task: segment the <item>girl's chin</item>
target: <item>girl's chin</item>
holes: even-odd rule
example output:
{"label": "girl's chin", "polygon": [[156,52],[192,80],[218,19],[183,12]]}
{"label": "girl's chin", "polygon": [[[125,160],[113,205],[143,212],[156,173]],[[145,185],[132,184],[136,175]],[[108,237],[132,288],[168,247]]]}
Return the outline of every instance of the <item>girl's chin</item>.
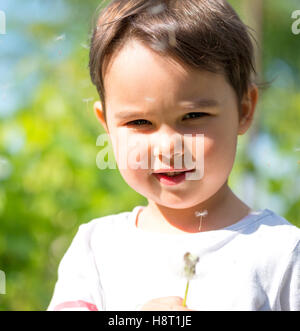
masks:
{"label": "girl's chin", "polygon": [[185,199],[187,198],[186,197],[182,197],[182,199],[178,197],[174,198],[174,196],[172,197],[161,197],[158,201],[157,196],[149,198],[156,204],[167,208],[176,209],[185,209],[192,208],[199,203],[192,200],[192,196],[190,200]]}

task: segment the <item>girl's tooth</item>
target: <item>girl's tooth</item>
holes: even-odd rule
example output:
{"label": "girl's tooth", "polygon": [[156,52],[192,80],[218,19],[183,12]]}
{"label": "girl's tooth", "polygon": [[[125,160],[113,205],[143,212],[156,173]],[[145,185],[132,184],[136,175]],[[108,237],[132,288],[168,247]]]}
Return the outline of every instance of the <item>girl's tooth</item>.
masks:
{"label": "girl's tooth", "polygon": [[177,175],[181,173],[179,172],[169,172],[171,173],[166,173],[168,177],[169,176],[172,177]]}

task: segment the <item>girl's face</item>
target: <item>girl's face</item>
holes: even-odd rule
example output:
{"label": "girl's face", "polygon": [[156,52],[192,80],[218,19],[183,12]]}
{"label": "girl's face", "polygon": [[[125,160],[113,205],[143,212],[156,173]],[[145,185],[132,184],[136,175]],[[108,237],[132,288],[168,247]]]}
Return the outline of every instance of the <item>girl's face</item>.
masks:
{"label": "girl's face", "polygon": [[[121,50],[116,52],[110,61],[105,73],[106,109],[106,116],[107,122],[105,124],[100,102],[95,103],[96,113],[111,138],[115,156],[120,172],[126,182],[137,192],[160,205],[177,209],[190,208],[208,199],[221,189],[227,181],[233,166],[236,153],[238,135],[245,133],[250,125],[249,121],[239,123],[237,98],[234,90],[223,75],[189,68],[184,64],[169,57],[164,57],[156,53],[139,42],[132,39]],[[174,166],[174,148],[182,137],[182,142],[187,134],[193,139],[202,134],[204,141],[204,148],[201,156],[204,162],[204,170],[203,177],[197,180],[186,180],[171,186],[159,181],[153,172],[163,167],[168,168]],[[195,143],[187,150],[182,143],[182,152],[175,156],[181,158],[183,167],[185,154],[191,153],[193,161],[199,162]],[[134,161],[139,162],[148,158],[148,166],[137,169],[132,168]],[[120,156],[124,151],[128,159],[127,167],[120,166]],[[128,146],[128,141],[136,143],[136,146]]]}

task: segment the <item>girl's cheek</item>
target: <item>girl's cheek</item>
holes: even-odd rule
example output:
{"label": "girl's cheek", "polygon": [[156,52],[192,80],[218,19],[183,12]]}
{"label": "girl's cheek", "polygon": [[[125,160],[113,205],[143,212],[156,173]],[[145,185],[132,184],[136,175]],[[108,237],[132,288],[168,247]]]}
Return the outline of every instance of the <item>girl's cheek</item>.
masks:
{"label": "girl's cheek", "polygon": [[228,137],[220,136],[221,137],[208,138],[205,140],[204,157],[205,173],[212,175],[214,174],[222,176],[229,174],[232,169],[234,162],[236,150],[236,142],[233,137],[227,136]]}
{"label": "girl's cheek", "polygon": [[148,180],[148,174],[144,173],[146,172],[141,170],[136,170],[125,169],[121,170],[120,171],[121,175],[126,183],[136,191],[140,193],[140,189],[138,188],[141,188],[145,186]]}
{"label": "girl's cheek", "polygon": [[135,170],[139,168],[144,169],[148,167],[148,144],[149,146],[148,137],[140,135],[128,133],[128,130],[119,130],[116,135],[111,138],[112,145],[115,157],[118,164],[120,163],[124,166],[126,163],[126,169],[131,169]]}
{"label": "girl's cheek", "polygon": [[214,154],[214,153],[217,148],[217,141],[213,140],[215,139],[206,138],[204,142],[204,155],[205,157],[209,157]]}

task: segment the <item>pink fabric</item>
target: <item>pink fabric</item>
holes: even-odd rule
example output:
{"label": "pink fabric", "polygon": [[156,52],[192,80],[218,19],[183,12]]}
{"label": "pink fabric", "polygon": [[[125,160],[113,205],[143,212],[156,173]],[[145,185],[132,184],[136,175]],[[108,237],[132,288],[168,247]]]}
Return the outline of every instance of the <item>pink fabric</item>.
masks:
{"label": "pink fabric", "polygon": [[90,311],[98,311],[97,306],[93,304],[85,301],[79,300],[77,301],[70,301],[61,303],[56,306],[55,305],[54,311],[57,311],[68,308],[73,308],[84,307],[88,309]]}

